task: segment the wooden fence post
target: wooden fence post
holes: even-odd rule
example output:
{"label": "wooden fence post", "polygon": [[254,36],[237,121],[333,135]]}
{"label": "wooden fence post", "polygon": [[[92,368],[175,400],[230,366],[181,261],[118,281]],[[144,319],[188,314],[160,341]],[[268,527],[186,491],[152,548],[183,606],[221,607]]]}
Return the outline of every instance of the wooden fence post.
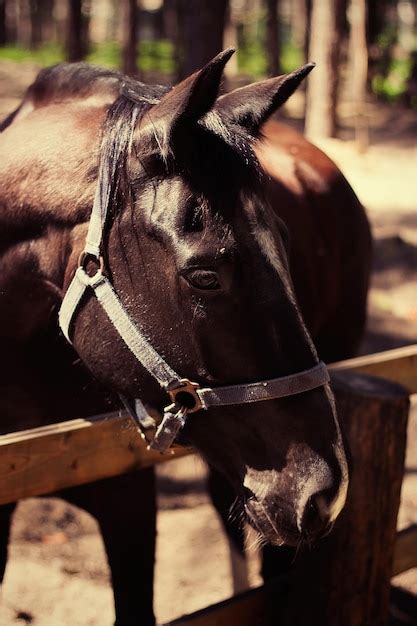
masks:
{"label": "wooden fence post", "polygon": [[397,515],[403,473],[409,400],[405,388],[386,380],[344,372],[333,377],[339,414],[349,443],[353,466],[347,504],[330,535],[302,553],[297,559],[290,578],[283,626],[386,626],[388,620],[390,581],[392,574]]}

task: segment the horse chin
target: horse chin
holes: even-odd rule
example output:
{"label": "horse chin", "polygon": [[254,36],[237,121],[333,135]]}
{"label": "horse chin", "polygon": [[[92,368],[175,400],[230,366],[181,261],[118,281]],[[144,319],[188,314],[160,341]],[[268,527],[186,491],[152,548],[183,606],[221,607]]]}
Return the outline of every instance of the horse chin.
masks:
{"label": "horse chin", "polygon": [[247,519],[249,523],[259,534],[263,542],[279,547],[285,545],[294,547],[298,546],[302,538],[296,524],[290,525],[282,520],[274,519],[270,513],[268,513],[266,506],[256,500],[252,499],[245,503],[245,510]]}

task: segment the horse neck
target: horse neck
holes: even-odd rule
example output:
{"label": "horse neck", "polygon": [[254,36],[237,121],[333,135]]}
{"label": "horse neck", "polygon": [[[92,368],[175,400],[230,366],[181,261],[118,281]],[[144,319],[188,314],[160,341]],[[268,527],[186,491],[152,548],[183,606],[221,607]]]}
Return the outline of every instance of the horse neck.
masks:
{"label": "horse neck", "polygon": [[0,319],[0,344],[4,348],[9,345],[13,350],[16,346],[25,343],[43,330],[62,299],[62,288],[66,269],[73,253],[73,228],[48,225],[42,233],[34,235],[32,231],[26,234],[24,230],[20,231],[14,242],[9,240],[0,252],[0,292],[1,296]]}
{"label": "horse neck", "polygon": [[4,420],[32,425],[50,420],[83,415],[94,410],[84,389],[90,378],[73,366],[76,357],[59,336],[56,315],[61,301],[66,272],[70,273],[84,244],[95,188],[95,173],[100,126],[105,111],[79,104],[45,107],[10,125],[0,136],[0,345],[2,352],[1,379],[0,388],[5,387],[0,399],[1,429],[7,428]]}
{"label": "horse neck", "polygon": [[[94,147],[98,145],[100,119],[94,118],[92,108],[66,105],[49,107],[44,110],[34,111],[30,116],[11,126],[0,135],[0,289],[2,305],[0,309],[0,342],[24,341],[42,328],[61,299],[65,272],[72,258],[82,247],[93,199],[95,184],[94,175],[97,159]],[[48,136],[47,146],[40,138]]]}

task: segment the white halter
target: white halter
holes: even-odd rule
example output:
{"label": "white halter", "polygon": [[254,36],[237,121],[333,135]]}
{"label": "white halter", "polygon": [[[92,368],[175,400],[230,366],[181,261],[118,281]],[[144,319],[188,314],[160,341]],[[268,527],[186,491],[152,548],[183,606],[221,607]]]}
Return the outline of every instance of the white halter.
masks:
{"label": "white halter", "polygon": [[[291,375],[258,382],[211,388],[201,388],[199,384],[183,378],[174,371],[156,351],[130,317],[105,274],[102,253],[102,240],[106,225],[110,196],[109,173],[101,161],[97,187],[84,250],[80,257],[79,265],[63,300],[59,314],[59,324],[66,338],[70,342],[70,327],[83,297],[88,289],[93,292],[120,336],[139,362],[170,396],[171,402],[164,410],[164,416],[149,446],[162,452],[172,444],[178,433],[185,424],[188,414],[215,406],[234,405],[274,399],[302,393],[329,383],[329,375],[325,364],[321,361],[311,368]],[[132,405],[126,398],[121,398],[136,421],[144,438],[148,439],[149,431],[155,429],[155,421],[148,415],[142,402],[137,398]],[[94,261],[97,265],[97,272],[92,276],[86,272],[87,261]]]}

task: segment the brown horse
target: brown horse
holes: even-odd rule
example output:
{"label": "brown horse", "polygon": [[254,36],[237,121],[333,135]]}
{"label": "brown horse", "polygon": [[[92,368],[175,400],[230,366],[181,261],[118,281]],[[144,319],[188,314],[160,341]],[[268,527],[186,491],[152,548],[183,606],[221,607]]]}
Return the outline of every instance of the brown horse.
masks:
{"label": "brown horse", "polygon": [[[319,360],[294,294],[289,267],[303,314],[323,359],[346,357],[355,350],[364,325],[369,266],[369,228],[362,208],[344,178],[325,156],[291,131],[274,123],[263,125],[296,88],[311,66],[283,77],[268,80],[217,97],[223,68],[231,53],[227,51],[173,89],[147,86],[118,74],[85,65],[61,65],[41,72],[18,109],[4,121],[0,138],[0,252],[0,332],[2,351],[2,413],[3,431],[93,413],[118,402],[114,392],[162,410],[165,393],[127,347],[91,292],[85,294],[72,323],[72,341],[85,369],[58,330],[57,311],[72,278],[85,242],[99,170],[110,173],[105,190],[109,199],[109,219],[103,236],[103,268],[134,324],[170,366],[201,385],[216,388],[297,374],[315,366]],[[198,411],[189,416],[182,433],[228,479],[252,523],[265,540],[277,545],[310,541],[327,532],[345,502],[348,478],[345,454],[329,384],[283,398]],[[155,495],[151,470],[68,490],[60,495],[91,512],[99,521],[112,573],[117,625],[153,624],[152,585],[155,525]],[[2,571],[6,564],[8,528],[13,504],[1,509]]]}

